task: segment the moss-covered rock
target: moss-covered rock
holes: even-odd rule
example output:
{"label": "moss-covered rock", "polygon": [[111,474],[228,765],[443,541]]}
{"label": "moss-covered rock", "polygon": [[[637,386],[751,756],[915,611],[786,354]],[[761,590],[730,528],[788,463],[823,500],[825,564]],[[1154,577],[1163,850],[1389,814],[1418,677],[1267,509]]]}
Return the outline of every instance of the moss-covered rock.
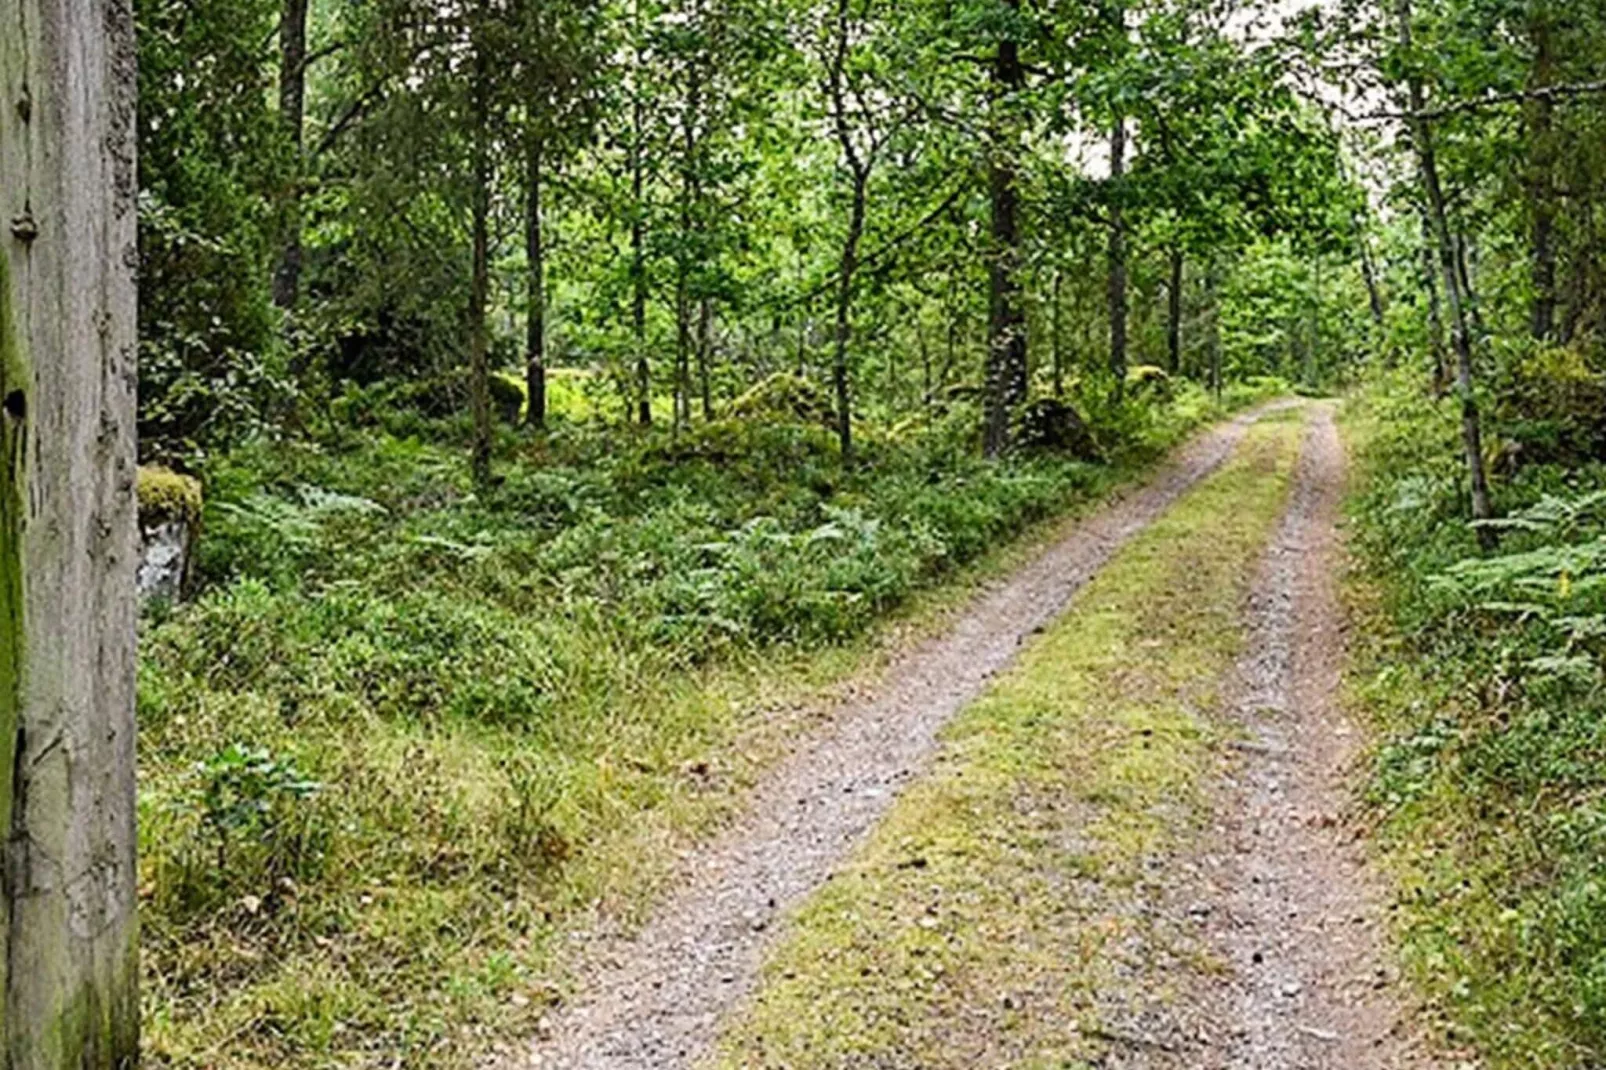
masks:
{"label": "moss-covered rock", "polygon": [[760,381],[732,402],[729,415],[739,420],[756,420],[778,417],[788,418],[803,423],[832,426],[835,419],[835,408],[831,397],[824,387],[807,377],[792,373],[777,373]]}
{"label": "moss-covered rock", "polygon": [[164,466],[141,466],[138,471],[137,490],[140,523],[142,528],[152,527],[165,522],[180,521],[193,526],[199,523],[203,502],[202,488],[198,479],[178,473]]}

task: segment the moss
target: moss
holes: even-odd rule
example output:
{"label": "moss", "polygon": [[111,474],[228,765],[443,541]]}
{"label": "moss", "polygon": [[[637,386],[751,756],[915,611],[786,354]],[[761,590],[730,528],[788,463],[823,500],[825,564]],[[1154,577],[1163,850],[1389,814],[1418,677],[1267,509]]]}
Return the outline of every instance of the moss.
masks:
{"label": "moss", "polygon": [[193,477],[176,473],[163,466],[141,466],[138,472],[137,489],[140,521],[143,526],[174,520],[180,520],[193,525],[199,520],[203,503],[201,483]]}

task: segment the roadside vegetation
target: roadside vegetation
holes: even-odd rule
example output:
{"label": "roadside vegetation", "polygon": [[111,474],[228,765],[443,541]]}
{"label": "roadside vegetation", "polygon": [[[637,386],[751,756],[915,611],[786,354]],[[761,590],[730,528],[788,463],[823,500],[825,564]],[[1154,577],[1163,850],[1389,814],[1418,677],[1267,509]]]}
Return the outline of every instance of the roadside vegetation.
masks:
{"label": "roadside vegetation", "polygon": [[[1596,400],[1551,398],[1552,419],[1535,421],[1510,408],[1496,414],[1509,446],[1553,453],[1497,483],[1498,550],[1480,552],[1477,531],[1465,521],[1454,411],[1448,402],[1432,399],[1413,376],[1396,375],[1355,398],[1347,413],[1360,464],[1353,541],[1360,567],[1353,587],[1359,660],[1353,675],[1356,701],[1376,720],[1379,736],[1370,800],[1387,861],[1395,870],[1403,914],[1399,926],[1413,974],[1447,1019],[1452,1039],[1486,1053],[1492,1067],[1587,1067],[1606,1059],[1606,692],[1600,669],[1606,618],[1606,469],[1600,462]],[[1598,398],[1594,374],[1580,382]]]}
{"label": "roadside vegetation", "polygon": [[[1029,1066],[1085,1066],[1120,1029],[1107,1019],[1126,999],[1152,998],[1158,973],[1201,966],[1165,958],[1179,945],[1173,934],[1158,935],[1168,853],[1194,830],[1217,747],[1234,732],[1217,718],[1244,635],[1243,607],[1260,555],[1281,513],[1303,431],[1297,410],[1254,427],[1231,461],[1116,556],[1077,596],[1064,617],[1024,652],[1020,663],[950,725],[931,771],[903,793],[865,846],[784,926],[752,1005],[729,1026],[718,1065],[726,1067],[973,1066],[978,1057]],[[1163,986],[1176,992],[1181,980],[1173,973]]]}

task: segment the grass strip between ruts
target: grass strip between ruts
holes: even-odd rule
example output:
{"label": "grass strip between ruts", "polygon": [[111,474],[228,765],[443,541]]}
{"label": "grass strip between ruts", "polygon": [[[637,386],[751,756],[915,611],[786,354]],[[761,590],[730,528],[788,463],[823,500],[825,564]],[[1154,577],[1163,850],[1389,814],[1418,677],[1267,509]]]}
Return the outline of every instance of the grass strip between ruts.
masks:
{"label": "grass strip between ruts", "polygon": [[1293,411],[1254,427],[1231,462],[1132,542],[1081,592],[1066,615],[1026,651],[1017,666],[951,724],[933,769],[906,791],[863,848],[791,920],[766,964],[758,994],[724,1030],[718,1067],[1077,1066],[1101,1045],[1101,1013],[1149,964],[1127,961],[1146,944],[1144,903],[1157,900],[1166,875],[1157,865],[1200,818],[1202,779],[1225,732],[1214,718],[1244,639],[1244,603],[1260,556],[1283,510],[1302,435],[1302,414]]}

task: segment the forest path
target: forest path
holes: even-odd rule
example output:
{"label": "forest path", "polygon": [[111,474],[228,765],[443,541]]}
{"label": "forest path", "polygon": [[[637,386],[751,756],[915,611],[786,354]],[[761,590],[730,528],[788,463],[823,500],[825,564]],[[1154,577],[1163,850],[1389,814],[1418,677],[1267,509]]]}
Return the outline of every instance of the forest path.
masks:
{"label": "forest path", "polygon": [[1066,536],[1000,585],[982,595],[946,630],[890,665],[875,694],[837,709],[821,735],[804,743],[757,788],[745,816],[695,859],[683,885],[633,938],[618,941],[594,956],[578,1001],[556,1012],[523,1065],[571,1070],[664,1069],[688,1066],[714,1043],[722,1014],[752,992],[770,935],[771,922],[820,886],[891,805],[901,787],[920,773],[935,750],[940,729],[1015,659],[1022,645],[1061,614],[1073,596],[1112,556],[1225,461],[1260,415],[1288,404],[1265,406],[1209,430],[1188,443],[1146,483],[1095,510]]}
{"label": "forest path", "polygon": [[1259,564],[1247,610],[1247,644],[1229,686],[1226,720],[1238,737],[1220,751],[1201,834],[1183,847],[1167,866],[1172,878],[1158,909],[1177,930],[1193,921],[1191,940],[1219,969],[1194,976],[1166,1001],[1154,996],[1177,978],[1148,976],[1140,1004],[1113,1014],[1109,1035],[1118,1040],[1098,1066],[1150,1070],[1427,1070],[1442,1063],[1422,1042],[1422,1028],[1402,994],[1387,942],[1382,889],[1367,860],[1364,833],[1354,814],[1354,785],[1364,736],[1341,705],[1344,635],[1337,586],[1342,560],[1338,530],[1347,464],[1331,404],[1314,405],[1286,510]]}

